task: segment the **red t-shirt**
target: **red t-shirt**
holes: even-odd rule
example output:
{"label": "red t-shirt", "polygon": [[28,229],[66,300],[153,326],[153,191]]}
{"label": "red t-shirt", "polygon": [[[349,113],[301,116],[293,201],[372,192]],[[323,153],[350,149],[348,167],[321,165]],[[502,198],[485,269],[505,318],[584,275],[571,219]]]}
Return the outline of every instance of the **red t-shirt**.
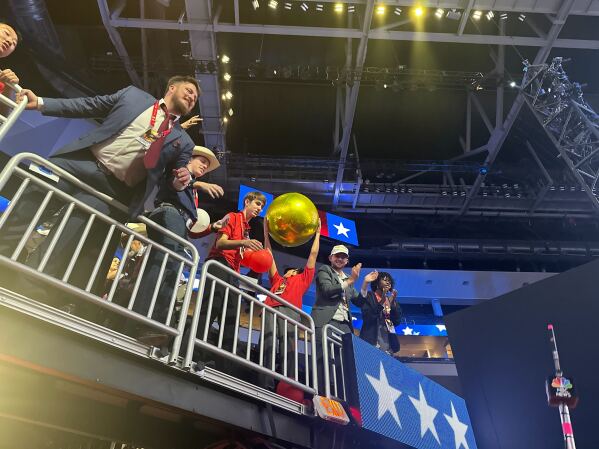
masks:
{"label": "red t-shirt", "polygon": [[248,239],[250,227],[242,212],[231,212],[227,214],[229,217],[229,221],[226,226],[225,226],[218,231],[217,239],[209,254],[207,260],[219,257],[223,257],[231,268],[238,272],[240,271],[241,255],[241,248],[237,248],[228,250],[220,250],[216,248],[216,243],[222,234],[226,234],[230,240],[241,240]]}
{"label": "red t-shirt", "polygon": [[[306,266],[301,274],[285,278],[277,273],[270,279],[271,283],[271,287],[270,291],[276,294],[293,305],[301,309],[303,296],[308,289],[313,279],[315,271],[315,268],[307,268]],[[272,307],[276,307],[282,305],[282,304],[269,297],[268,297],[264,303]]]}

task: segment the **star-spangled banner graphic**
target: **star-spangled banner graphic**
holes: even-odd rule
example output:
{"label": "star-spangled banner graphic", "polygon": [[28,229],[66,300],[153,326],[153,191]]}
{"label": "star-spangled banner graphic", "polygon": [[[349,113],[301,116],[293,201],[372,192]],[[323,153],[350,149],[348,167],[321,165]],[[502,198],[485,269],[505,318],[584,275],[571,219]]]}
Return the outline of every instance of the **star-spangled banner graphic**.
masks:
{"label": "star-spangled banner graphic", "polygon": [[477,449],[471,424],[464,400],[448,390],[359,338],[352,336],[352,347],[356,368],[359,405],[364,428],[393,439],[417,449]]}
{"label": "star-spangled banner graphic", "polygon": [[321,229],[321,236],[328,237],[355,246],[359,246],[355,222],[352,220],[323,211],[319,211],[322,226]]}
{"label": "star-spangled banner graphic", "polygon": [[[445,325],[437,324],[439,325],[423,325],[402,323],[401,325],[395,326],[396,334],[402,336],[424,336],[447,337],[447,331]],[[359,309],[356,313],[352,309],[352,324],[355,329],[362,329],[363,321],[357,317],[361,316]]]}

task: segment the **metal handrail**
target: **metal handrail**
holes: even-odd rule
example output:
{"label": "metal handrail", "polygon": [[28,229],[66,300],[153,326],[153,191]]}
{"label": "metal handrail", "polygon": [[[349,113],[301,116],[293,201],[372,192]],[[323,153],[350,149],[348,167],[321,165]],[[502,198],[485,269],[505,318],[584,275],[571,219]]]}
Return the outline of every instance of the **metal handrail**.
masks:
{"label": "metal handrail", "polygon": [[[193,363],[193,352],[195,347],[206,349],[259,372],[286,382],[307,392],[316,393],[318,389],[316,358],[315,326],[311,316],[263,287],[250,282],[242,275],[215,260],[209,260],[202,267],[199,288],[191,325],[188,345],[183,364],[183,368],[190,369]],[[294,330],[295,346],[294,350],[295,372],[292,378],[287,375],[287,333],[283,339],[283,374],[278,373],[274,364],[277,342],[277,319],[284,320],[286,328],[290,325]],[[255,297],[232,285],[227,283],[208,271],[212,267],[216,267],[237,279],[241,285],[248,285],[259,294],[263,294],[292,309],[300,315],[300,321],[293,320],[278,310],[263,303]],[[219,336],[217,345],[208,342],[208,332],[212,324],[210,320],[216,284],[226,289],[222,308],[219,312]],[[226,324],[227,302],[232,293],[237,296],[237,302],[233,343],[233,353],[221,348]],[[242,299],[250,304],[250,312],[246,353],[243,357],[237,354],[237,347],[240,310]],[[250,360],[250,351],[253,319],[256,307],[260,309],[256,315],[261,317],[259,363]],[[272,352],[268,369],[264,357],[265,323],[266,315],[272,315],[273,321]],[[304,357],[306,370],[304,384],[299,381],[298,349],[299,335],[298,330],[304,330]],[[197,335],[202,305],[207,301],[206,312],[207,320],[200,336]],[[309,364],[309,347],[312,357]],[[301,321],[309,323],[304,326]],[[209,293],[206,297],[209,282]],[[310,334],[310,343],[307,342]]]}
{"label": "metal handrail", "polygon": [[[26,242],[42,215],[51,198],[58,197],[66,203],[67,209],[56,229],[46,237],[52,239],[44,256],[36,269],[20,264],[19,268],[30,275],[51,284],[98,306],[175,337],[172,346],[169,359],[172,363],[178,356],[192,292],[192,282],[188,283],[176,328],[170,327],[169,322],[175,312],[175,300],[178,281],[185,266],[189,267],[189,280],[195,279],[199,262],[199,255],[194,245],[145,217],[140,216],[136,220],[180,243],[192,257],[186,258],[144,236],[67,194],[48,182],[19,167],[18,164],[24,160],[29,160],[44,166],[67,181],[95,196],[116,209],[127,212],[128,208],[123,204],[83,183],[69,173],[37,155],[30,153],[22,153],[12,157],[0,174],[0,190],[4,188],[12,175],[16,174],[23,179],[8,207],[0,217],[0,231],[12,212],[18,206],[20,198],[28,187],[33,184],[47,191],[46,196],[37,212],[10,257],[0,256],[0,263],[6,265],[14,265]],[[101,298],[90,291],[99,271],[102,267],[101,262],[107,251],[111,237],[117,231],[129,236],[123,252],[125,256],[134,238],[148,246],[134,287],[126,307],[121,306],[112,302],[124,263],[119,268],[106,299]],[[88,214],[89,218],[70,262],[61,280],[42,272],[50,261],[50,257],[71,213],[75,208]],[[100,220],[110,226],[108,233],[85,289],[78,288],[68,283],[70,276],[87,238],[92,224]],[[139,287],[151,251],[158,251],[164,256],[148,313],[144,316],[132,310],[136,300]],[[163,280],[166,262],[169,257],[179,264],[177,276],[169,304],[167,317],[164,323],[152,319],[152,312],[157,299],[159,285]]]}
{"label": "metal handrail", "polygon": [[[325,393],[326,397],[338,399],[346,401],[346,385],[343,361],[343,350],[342,336],[344,333],[331,324],[326,324],[322,330],[322,346],[323,356]],[[330,369],[331,365],[333,368],[333,379],[334,395],[331,395],[330,387],[331,383]],[[335,356],[336,352],[336,347],[339,355],[338,364]],[[339,382],[343,386],[339,392]],[[341,391],[342,395],[339,394]]]}
{"label": "metal handrail", "polygon": [[[18,104],[6,96],[0,93],[0,102],[11,108],[11,110],[7,117],[0,115],[0,142],[3,139],[25,108],[28,101],[24,96]],[[18,84],[4,83],[16,92],[20,92],[22,89]]]}

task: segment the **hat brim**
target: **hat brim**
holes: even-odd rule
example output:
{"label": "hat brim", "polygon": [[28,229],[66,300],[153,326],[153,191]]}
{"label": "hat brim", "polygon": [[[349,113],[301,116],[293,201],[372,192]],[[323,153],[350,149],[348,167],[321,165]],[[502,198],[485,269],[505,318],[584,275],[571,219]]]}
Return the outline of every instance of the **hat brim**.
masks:
{"label": "hat brim", "polygon": [[204,175],[220,167],[220,163],[212,151],[207,148],[200,146],[195,146],[192,152],[192,157],[201,156],[205,157],[209,162],[209,166],[203,174]]}

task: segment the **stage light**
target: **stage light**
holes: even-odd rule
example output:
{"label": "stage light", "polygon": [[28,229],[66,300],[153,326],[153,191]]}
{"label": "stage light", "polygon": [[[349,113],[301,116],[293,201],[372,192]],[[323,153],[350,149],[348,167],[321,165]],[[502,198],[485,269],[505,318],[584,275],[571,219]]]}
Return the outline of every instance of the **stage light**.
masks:
{"label": "stage light", "polygon": [[223,93],[221,96],[221,100],[224,101],[226,100],[226,95]]}
{"label": "stage light", "polygon": [[221,62],[225,64],[226,64],[230,62],[230,58],[225,54],[221,57]]}
{"label": "stage light", "polygon": [[319,3],[317,3],[315,8],[316,10],[317,11],[322,12],[324,8],[324,5]]}
{"label": "stage light", "polygon": [[402,9],[398,7],[397,6],[394,10],[394,14],[398,16],[401,15],[402,11]]}
{"label": "stage light", "polygon": [[228,113],[229,116],[233,116],[234,112],[232,108],[229,108]]}
{"label": "stage light", "polygon": [[517,85],[515,81],[511,81],[509,84],[510,87],[515,88],[516,86]]}
{"label": "stage light", "polygon": [[228,118],[227,117],[223,117],[223,123],[227,124],[226,123],[228,122]]}
{"label": "stage light", "polygon": [[350,13],[354,13],[355,11],[355,5],[348,5],[347,8],[347,12]]}
{"label": "stage light", "polygon": [[494,16],[494,15],[493,11],[488,11],[486,14],[486,19],[490,21]]}
{"label": "stage light", "polygon": [[341,3],[336,3],[334,6],[334,11],[337,13],[342,13],[343,11],[343,4]]}
{"label": "stage light", "polygon": [[226,91],[224,95],[227,100],[231,100],[233,96],[232,92],[230,91]]}
{"label": "stage light", "polygon": [[461,12],[456,10],[457,9],[450,9],[452,10],[448,11],[446,16],[448,19],[455,20],[460,20],[462,14]]}
{"label": "stage light", "polygon": [[421,7],[415,7],[413,11],[413,12],[416,17],[420,17],[423,16],[424,12],[424,9]]}
{"label": "stage light", "polygon": [[285,2],[284,6],[285,10],[291,10],[292,8],[292,4],[288,2]]}
{"label": "stage light", "polygon": [[226,81],[230,81],[231,79],[231,75],[229,73],[225,73],[223,76],[223,79]]}
{"label": "stage light", "polygon": [[383,88],[386,89],[387,89],[388,85],[385,83],[384,85],[383,83]]}
{"label": "stage light", "polygon": [[439,19],[443,18],[445,12],[442,8],[438,8],[435,13],[435,16]]}
{"label": "stage light", "polygon": [[521,13],[520,15],[519,13],[518,19],[519,21],[524,22],[526,17],[526,15]]}
{"label": "stage light", "polygon": [[480,19],[482,15],[482,11],[478,10],[475,10],[472,15],[472,19],[476,20],[480,20]]}
{"label": "stage light", "polygon": [[507,20],[508,18],[508,14],[504,12],[500,14],[500,20]]}
{"label": "stage light", "polygon": [[378,5],[376,8],[376,14],[379,15],[384,15],[386,11],[386,9],[384,5]]}
{"label": "stage light", "polygon": [[300,6],[300,7],[305,13],[308,9],[308,5],[306,3],[302,3]]}
{"label": "stage light", "polygon": [[260,5],[258,0],[252,0],[252,6],[254,10],[258,9]]}
{"label": "stage light", "polygon": [[276,9],[278,5],[278,1],[276,0],[269,0],[268,5],[268,7],[272,9]]}

